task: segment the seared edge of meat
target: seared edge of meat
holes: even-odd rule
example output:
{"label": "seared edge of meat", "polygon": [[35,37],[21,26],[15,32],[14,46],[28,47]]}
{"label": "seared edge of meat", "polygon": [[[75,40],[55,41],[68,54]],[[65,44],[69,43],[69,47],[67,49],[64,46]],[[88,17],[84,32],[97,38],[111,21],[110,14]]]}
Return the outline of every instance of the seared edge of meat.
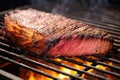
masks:
{"label": "seared edge of meat", "polygon": [[20,25],[15,22],[11,21],[9,18],[9,16],[5,17],[5,28],[4,26],[5,36],[6,38],[18,47],[22,48],[21,49],[29,51],[34,53],[39,54],[43,51],[44,51],[45,47],[46,49],[45,42],[46,41],[44,35],[41,34],[36,32],[35,30],[29,29],[26,28]]}

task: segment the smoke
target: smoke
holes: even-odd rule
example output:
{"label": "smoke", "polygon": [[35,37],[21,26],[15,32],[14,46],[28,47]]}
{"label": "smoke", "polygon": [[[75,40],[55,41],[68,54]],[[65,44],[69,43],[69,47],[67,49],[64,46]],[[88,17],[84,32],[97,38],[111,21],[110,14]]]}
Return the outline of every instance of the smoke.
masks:
{"label": "smoke", "polygon": [[97,9],[108,6],[109,4],[108,0],[91,0],[90,3],[90,8],[93,9]]}
{"label": "smoke", "polygon": [[[100,21],[98,20],[104,21],[106,16],[100,15],[97,14],[103,14],[104,11],[105,13],[104,9],[109,6],[109,2],[108,1],[110,0],[31,0],[32,4],[39,5],[40,8],[42,9],[46,9],[55,14],[59,14],[69,17],[77,19],[79,19],[79,17],[87,18],[88,19],[96,20]],[[93,13],[95,14],[90,14]]]}
{"label": "smoke", "polygon": [[77,11],[81,8],[83,8],[89,10],[100,10],[100,8],[106,7],[110,4],[109,3],[108,1],[110,0],[31,0],[31,3],[37,5],[41,6],[41,5],[45,7],[47,7],[45,6],[49,7],[51,6],[47,6],[51,4],[53,7],[54,5],[54,8],[53,13],[55,9],[60,9],[67,12],[68,11],[72,10],[75,11],[76,10]]}
{"label": "smoke", "polygon": [[74,11],[78,11],[82,9],[94,11],[98,11],[99,10],[100,12],[101,8],[106,7],[109,5],[109,4],[108,0],[60,0],[60,3],[59,0],[58,1],[58,3],[54,9],[53,8],[53,12],[58,11],[58,13],[60,9],[61,10],[64,12],[65,10],[65,12]]}
{"label": "smoke", "polygon": [[101,14],[106,13],[108,12],[103,10],[105,10],[105,7],[106,9],[109,5],[109,4],[108,0],[58,0],[57,4],[55,6],[52,10],[52,13],[59,14],[60,14],[64,16],[80,20],[82,19],[80,18],[85,19],[86,19],[98,21],[106,21],[106,19],[109,20],[107,16]]}

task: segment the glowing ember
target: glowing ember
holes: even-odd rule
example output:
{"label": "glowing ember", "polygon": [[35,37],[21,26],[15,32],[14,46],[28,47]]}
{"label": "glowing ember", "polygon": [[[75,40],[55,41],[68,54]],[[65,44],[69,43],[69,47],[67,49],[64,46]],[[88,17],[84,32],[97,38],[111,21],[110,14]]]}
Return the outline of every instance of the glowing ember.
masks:
{"label": "glowing ember", "polygon": [[[73,74],[74,75],[78,73],[75,71],[73,71],[69,69],[61,67],[60,70],[61,71],[65,72],[69,74]],[[68,80],[69,78],[69,76],[66,76],[62,74],[61,75],[60,73],[58,77],[63,80],[67,80],[66,79]]]}
{"label": "glowing ember", "polygon": [[34,73],[32,72],[30,72],[30,76],[28,80],[35,80],[34,75]]}
{"label": "glowing ember", "polygon": [[[47,77],[40,74],[35,73],[26,69],[22,68],[20,72],[20,77],[21,77],[26,80],[54,80],[52,79]],[[42,71],[50,75],[60,79],[63,80],[67,80],[71,77],[61,74],[62,73],[58,73],[54,71],[47,69],[43,67],[32,65],[34,67],[40,70],[41,71]],[[67,73],[73,75],[77,75],[77,71],[72,70],[64,67],[62,66],[55,65],[44,61],[44,60],[37,59],[31,58],[41,63],[46,64],[49,66],[53,67],[65,73]],[[86,68],[84,66],[78,65],[74,63],[66,61],[67,60],[63,60],[59,58],[54,58],[56,59],[50,59],[56,62],[61,63],[67,66],[69,66],[79,70],[83,70]],[[72,58],[75,60],[86,64],[91,65],[91,63],[86,61],[80,60],[82,59]],[[24,75],[24,73],[27,73],[27,75]],[[30,63],[29,65],[31,65]]]}
{"label": "glowing ember", "polygon": [[[52,61],[58,63],[56,64],[61,64],[61,66],[60,65],[56,65],[48,62],[44,60],[34,58],[30,58],[33,59],[48,66],[58,69],[58,70],[68,74],[74,75],[78,75],[78,72],[68,68],[62,66],[63,65],[67,66],[68,67],[74,68],[80,70],[85,70],[86,68],[85,66],[79,65],[69,61],[58,58],[54,58],[50,59]],[[21,67],[20,76],[20,77],[26,80],[54,80],[52,79],[47,77],[41,74],[38,74],[29,70],[22,68]],[[28,63],[30,65],[39,70],[44,72],[45,73],[57,78],[63,80],[69,80],[70,77],[66,75],[64,75],[62,74],[49,69],[44,68],[46,67],[40,67],[42,66],[35,65]],[[110,75],[105,73],[103,75],[103,73],[93,69],[90,69],[85,72],[96,74],[99,75],[106,77],[110,80],[116,80],[116,78],[115,78]],[[69,59],[73,59],[73,60],[82,64],[85,64],[90,66],[94,63],[86,61],[79,58],[74,57]],[[86,74],[82,73],[83,74],[78,77],[89,79],[92,80],[100,80],[92,76],[90,76]],[[105,66],[101,65],[95,65],[97,66],[93,66],[95,67],[102,70],[111,70],[111,69]],[[112,62],[105,62],[108,63],[106,64],[113,65]],[[93,57],[89,57],[89,58],[94,59],[96,60],[97,59]],[[23,74],[26,73],[26,75]]]}
{"label": "glowing ember", "polygon": [[[101,72],[97,71],[93,69],[90,69],[86,72],[93,73],[103,75],[105,75]],[[100,80],[91,76],[85,75],[87,74],[82,74],[82,77],[85,78],[89,78],[91,80]],[[106,70],[107,67],[101,65],[97,65],[96,68],[98,68],[102,70]]]}
{"label": "glowing ember", "polygon": [[[112,76],[111,75],[100,72],[93,69],[90,69],[86,72],[97,74],[105,77],[109,79],[110,80],[116,80],[116,77]],[[82,78],[86,78],[92,80],[100,80],[97,78],[95,78],[91,76],[85,75],[87,74],[82,74]],[[96,65],[98,66],[94,66],[97,68],[103,70],[111,70],[111,69],[102,65]],[[112,62],[107,63],[110,64],[112,65]]]}

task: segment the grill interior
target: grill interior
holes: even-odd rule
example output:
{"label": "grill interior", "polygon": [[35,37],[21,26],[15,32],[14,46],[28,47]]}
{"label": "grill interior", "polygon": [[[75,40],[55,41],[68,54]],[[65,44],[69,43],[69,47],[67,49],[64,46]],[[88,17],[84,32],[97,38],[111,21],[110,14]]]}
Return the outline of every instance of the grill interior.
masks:
{"label": "grill interior", "polygon": [[[46,77],[48,77],[42,80],[52,80],[50,79],[57,80],[61,80],[59,79],[66,80],[107,80],[119,80],[120,78],[120,30],[120,23],[119,25],[120,20],[117,18],[110,19],[113,21],[105,22],[100,22],[96,20],[92,20],[81,17],[77,17],[72,15],[65,15],[68,17],[77,19],[94,26],[101,28],[110,33],[115,40],[113,46],[114,44],[114,47],[113,51],[109,52],[109,54],[105,56],[99,55],[84,56],[74,57],[60,57],[56,59],[38,56],[34,54],[29,54],[29,53],[25,51],[21,51],[19,48],[15,48],[13,44],[12,44],[8,41],[2,37],[1,31],[0,34],[0,69],[1,67],[0,74],[2,79],[5,80],[13,79],[18,80],[26,79],[26,77],[22,77],[28,74],[27,73],[27,72],[31,71],[37,74],[37,75],[41,75]],[[8,12],[9,11],[5,11],[0,13],[0,30],[2,29],[4,22],[4,14]],[[51,73],[60,74],[61,74],[68,77],[64,79],[53,74]],[[45,8],[42,8],[42,10],[45,9],[46,11],[50,11]],[[69,73],[70,69],[74,74]],[[28,6],[26,7],[19,7],[22,8],[28,8]],[[82,10],[81,8],[82,11],[87,12],[86,10]],[[95,14],[100,15],[99,13],[95,13]],[[25,73],[27,74],[24,74],[24,70],[25,71],[26,71]],[[65,71],[61,70],[64,69],[65,69]],[[114,17],[112,16],[110,15],[110,17]],[[90,13],[89,11],[88,13]],[[102,68],[103,67],[105,68]],[[49,71],[51,72],[48,72]]]}

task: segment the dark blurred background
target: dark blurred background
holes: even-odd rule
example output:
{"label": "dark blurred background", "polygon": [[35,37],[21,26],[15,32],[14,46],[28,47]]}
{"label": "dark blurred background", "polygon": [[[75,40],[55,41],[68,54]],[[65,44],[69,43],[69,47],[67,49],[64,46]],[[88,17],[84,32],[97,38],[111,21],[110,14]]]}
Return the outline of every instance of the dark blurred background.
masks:
{"label": "dark blurred background", "polygon": [[120,22],[120,0],[0,0],[0,11],[6,11],[4,10],[14,9],[18,7],[21,7],[22,10],[24,8],[20,6],[30,5],[31,6],[26,6],[26,8],[33,8],[45,11],[50,12],[57,14],[58,14],[68,17],[80,20],[87,20],[85,19],[89,20],[101,22],[108,23],[108,22],[110,23],[119,24]]}
{"label": "dark blurred background", "polygon": [[43,2],[47,1],[45,2],[55,2],[60,3],[58,4],[65,3],[67,5],[66,1],[67,2],[75,3],[72,1],[77,1],[75,2],[82,4],[85,8],[87,4],[87,6],[90,5],[94,7],[102,6],[106,5],[106,7],[113,8],[111,7],[116,7],[120,5],[120,0],[0,0],[0,11],[8,10],[9,9],[13,9],[17,7],[26,5],[31,4],[36,4],[43,1]]}
{"label": "dark blurred background", "polygon": [[13,9],[20,6],[26,5],[31,3],[31,1],[29,0],[0,0],[0,11],[11,9]]}

